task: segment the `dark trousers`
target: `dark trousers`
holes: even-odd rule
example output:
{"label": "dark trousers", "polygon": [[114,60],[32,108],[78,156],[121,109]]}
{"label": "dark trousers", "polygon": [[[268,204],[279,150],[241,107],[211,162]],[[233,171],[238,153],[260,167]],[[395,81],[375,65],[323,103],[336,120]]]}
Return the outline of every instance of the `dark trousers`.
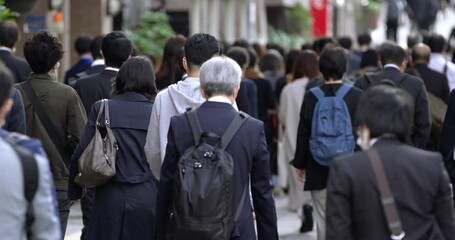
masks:
{"label": "dark trousers", "polygon": [[62,240],[64,238],[68,221],[69,214],[70,212],[71,202],[68,197],[68,193],[67,191],[57,190],[56,192],[59,210],[59,215],[61,227],[62,236]]}
{"label": "dark trousers", "polygon": [[386,33],[387,35],[387,39],[392,41],[397,42],[397,34],[398,24],[398,20],[387,20],[386,25],[387,25],[387,29]]}
{"label": "dark trousers", "polygon": [[84,226],[82,230],[81,240],[84,240],[88,227],[91,216],[92,210],[94,204],[95,198],[95,189],[86,189],[86,193],[81,199],[81,207],[83,218],[83,224]]}

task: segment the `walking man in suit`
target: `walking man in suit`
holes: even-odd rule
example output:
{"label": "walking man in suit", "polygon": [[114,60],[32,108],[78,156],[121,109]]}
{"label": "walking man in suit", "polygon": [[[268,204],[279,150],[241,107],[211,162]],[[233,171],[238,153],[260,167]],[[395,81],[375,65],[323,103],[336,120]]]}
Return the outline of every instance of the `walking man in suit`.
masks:
{"label": "walking man in suit", "polygon": [[23,58],[18,57],[13,54],[15,50],[15,46],[19,38],[19,31],[17,23],[10,21],[0,23],[0,60],[3,61],[13,74],[15,82],[17,83],[25,81],[29,76],[31,72],[29,65]]}
{"label": "walking man in suit", "polygon": [[406,66],[406,53],[403,48],[394,44],[386,43],[381,46],[378,51],[383,70],[372,74],[367,74],[361,77],[355,82],[355,86],[363,90],[385,79],[389,80],[398,87],[402,88],[411,95],[415,103],[414,108],[413,128],[409,142],[416,147],[423,149],[425,148],[430,134],[431,126],[430,121],[428,100],[425,86],[423,81],[416,77],[404,73]]}
{"label": "walking man in suit", "polygon": [[[404,142],[412,132],[411,124],[414,114],[414,104],[412,98],[406,91],[396,87],[381,84],[372,87],[365,92],[360,101],[356,114],[358,138],[358,144],[364,149],[373,148],[378,152],[391,190],[406,239],[453,239],[455,235],[455,225],[454,210],[448,178],[442,162],[441,154],[422,150],[408,145]],[[334,159],[331,166],[327,190],[327,239],[335,240],[340,239],[362,239],[377,240],[390,239],[390,233],[384,211],[378,186],[372,166],[366,151]]]}
{"label": "walking man in suit", "polygon": [[[244,189],[251,181],[251,189],[253,204],[256,215],[257,232],[259,240],[268,239],[278,240],[276,211],[273,196],[273,187],[270,182],[270,173],[269,156],[264,132],[263,123],[253,118],[248,118],[236,134],[226,149],[234,161],[234,173],[235,177],[234,184],[234,209],[241,207],[242,211],[230,238],[243,240],[256,239],[253,215],[250,201],[245,201],[243,206],[238,206]],[[207,100],[196,110],[203,132],[211,132],[221,136],[234,118],[239,114],[233,106],[240,86],[242,71],[236,62],[226,57],[215,57],[202,65],[200,72],[200,89],[202,96]],[[171,118],[168,136],[168,141],[165,158],[161,171],[161,177],[158,190],[157,211],[157,239],[166,239],[166,232],[169,221],[172,201],[173,182],[178,160],[184,151],[195,145],[186,116],[182,114]]]}
{"label": "walking man in suit", "polygon": [[79,58],[78,62],[67,71],[65,75],[65,84],[68,84],[69,79],[74,77],[79,73],[84,71],[88,69],[93,61],[92,56],[90,52],[90,44],[92,40],[90,37],[86,36],[80,36],[76,38],[76,39],[74,47],[79,56]]}

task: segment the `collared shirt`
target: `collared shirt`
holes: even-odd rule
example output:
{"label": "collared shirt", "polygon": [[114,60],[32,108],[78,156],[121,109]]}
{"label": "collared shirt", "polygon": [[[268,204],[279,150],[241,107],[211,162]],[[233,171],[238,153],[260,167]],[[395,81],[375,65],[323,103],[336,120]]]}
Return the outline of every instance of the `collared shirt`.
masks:
{"label": "collared shirt", "polygon": [[99,65],[105,65],[105,63],[104,59],[96,59],[98,60],[94,60],[91,65],[91,67]]}
{"label": "collared shirt", "polygon": [[384,65],[384,68],[394,68],[400,71],[400,69],[397,65],[393,64],[388,64]]}
{"label": "collared shirt", "polygon": [[238,111],[238,108],[236,103],[234,102],[233,104],[230,100],[230,99],[224,96],[214,96],[210,98],[206,101],[219,102],[231,104],[234,108],[234,109]]}
{"label": "collared shirt", "polygon": [[1,48],[0,46],[0,51],[6,51],[12,53],[12,49],[7,47],[2,46]]}
{"label": "collared shirt", "polygon": [[428,67],[433,70],[444,74],[444,70],[446,65],[447,65],[447,70],[446,74],[448,81],[450,91],[454,89],[455,89],[455,64],[454,64],[446,59],[444,55],[440,53],[432,53],[430,59],[430,63],[429,61]]}
{"label": "collared shirt", "polygon": [[105,70],[109,70],[117,72],[120,70],[118,68],[108,67],[106,67]]}

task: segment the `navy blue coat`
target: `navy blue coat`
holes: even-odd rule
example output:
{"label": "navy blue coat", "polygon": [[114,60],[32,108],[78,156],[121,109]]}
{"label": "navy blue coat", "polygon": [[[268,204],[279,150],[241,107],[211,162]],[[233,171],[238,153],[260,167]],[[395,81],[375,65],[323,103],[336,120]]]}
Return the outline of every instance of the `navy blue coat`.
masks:
{"label": "navy blue coat", "polygon": [[[116,175],[105,185],[96,188],[96,196],[91,217],[86,236],[86,240],[95,239],[99,240],[106,239],[153,239],[154,233],[155,208],[157,195],[156,182],[145,156],[144,147],[152,108],[152,104],[144,95],[133,92],[127,92],[113,97],[109,101],[109,107],[111,123],[111,128],[118,142],[119,152],[116,163]],[[74,178],[78,173],[77,161],[94,135],[96,118],[100,108],[101,102],[99,101],[94,104],[89,116],[85,131],[73,156],[70,171],[69,197],[74,200],[81,197],[82,189],[74,183]]]}
{"label": "navy blue coat", "polygon": [[92,60],[87,58],[81,58],[77,63],[66,72],[65,77],[65,84],[68,84],[68,80],[73,77],[74,77],[79,73],[85,71],[91,66]]}
{"label": "navy blue coat", "polygon": [[[273,196],[273,187],[270,182],[270,173],[269,154],[267,148],[263,123],[253,118],[249,118],[229,144],[226,150],[230,153],[234,160],[235,187],[234,200],[237,209],[244,188],[251,181],[251,190],[257,223],[258,239],[278,239],[276,211]],[[178,160],[183,152],[194,145],[190,127],[185,115],[179,115],[171,118],[165,159],[162,165],[157,206],[157,239],[165,239],[172,199],[173,182]],[[238,112],[230,104],[217,102],[205,102],[197,110],[198,117],[203,131],[209,131],[221,136]],[[232,239],[256,239],[253,216],[250,201],[245,201],[241,214],[232,235]]]}
{"label": "navy blue coat", "polygon": [[17,132],[23,134],[27,133],[26,132],[26,122],[25,111],[22,96],[19,90],[13,87],[12,92],[12,98],[14,102],[11,110],[7,115],[5,119],[5,124],[3,128],[8,131],[11,132]]}

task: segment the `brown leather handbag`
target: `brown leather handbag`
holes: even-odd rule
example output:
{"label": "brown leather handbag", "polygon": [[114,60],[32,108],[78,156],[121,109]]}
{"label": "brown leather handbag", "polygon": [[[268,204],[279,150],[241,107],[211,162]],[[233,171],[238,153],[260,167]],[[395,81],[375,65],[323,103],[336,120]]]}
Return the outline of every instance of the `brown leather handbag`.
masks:
{"label": "brown leather handbag", "polygon": [[[96,121],[96,125],[95,134],[86,148],[80,157],[78,161],[79,174],[75,177],[75,182],[84,187],[91,188],[101,186],[111,179],[116,173],[116,161],[118,149],[117,141],[110,127],[109,107],[107,99],[102,99],[101,106]],[[106,136],[103,138],[100,132],[101,122],[101,118],[104,111],[104,120],[106,132]]]}

